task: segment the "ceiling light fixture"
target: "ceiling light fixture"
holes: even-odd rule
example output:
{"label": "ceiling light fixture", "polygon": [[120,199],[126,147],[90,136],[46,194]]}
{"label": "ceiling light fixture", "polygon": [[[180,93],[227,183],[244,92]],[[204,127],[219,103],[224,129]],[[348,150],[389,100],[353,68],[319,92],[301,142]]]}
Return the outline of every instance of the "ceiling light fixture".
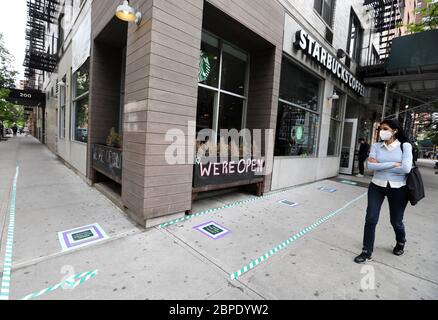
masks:
{"label": "ceiling light fixture", "polygon": [[122,5],[117,6],[116,14],[115,14],[120,20],[130,22],[135,22],[139,26],[142,20],[142,16],[141,12],[137,11],[132,7],[129,5],[129,1],[125,0]]}

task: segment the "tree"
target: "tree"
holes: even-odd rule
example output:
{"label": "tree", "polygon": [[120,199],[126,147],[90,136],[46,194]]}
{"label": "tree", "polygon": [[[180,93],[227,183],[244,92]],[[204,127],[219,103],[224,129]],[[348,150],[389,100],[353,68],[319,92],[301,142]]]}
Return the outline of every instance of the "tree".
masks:
{"label": "tree", "polygon": [[436,125],[432,127],[426,133],[426,138],[431,140],[432,144],[436,146],[438,145],[438,128]]}
{"label": "tree", "polygon": [[24,126],[25,120],[24,108],[21,106],[17,106],[7,101],[6,98],[9,96],[10,90],[6,89],[15,87],[15,83],[16,77],[18,73],[14,70],[11,67],[13,61],[13,57],[5,47],[3,39],[3,35],[4,34],[0,33],[0,121],[3,121],[4,125],[8,127],[12,126],[13,123],[17,123],[18,126]]}
{"label": "tree", "polygon": [[438,146],[438,121],[434,121],[436,122],[431,122],[425,129],[424,139],[420,142],[424,145],[426,145],[430,147],[437,146]]}
{"label": "tree", "polygon": [[10,68],[13,63],[13,57],[10,53],[5,47],[3,39],[3,35],[0,31],[0,89],[7,87],[11,88],[15,86],[14,84],[17,76],[18,72]]}
{"label": "tree", "polygon": [[417,33],[429,30],[438,29],[438,2],[433,2],[433,0],[423,0],[423,8],[417,9],[415,10],[416,16],[417,14],[422,17],[422,21],[419,23],[413,22],[415,23],[410,23],[405,25],[409,33]]}

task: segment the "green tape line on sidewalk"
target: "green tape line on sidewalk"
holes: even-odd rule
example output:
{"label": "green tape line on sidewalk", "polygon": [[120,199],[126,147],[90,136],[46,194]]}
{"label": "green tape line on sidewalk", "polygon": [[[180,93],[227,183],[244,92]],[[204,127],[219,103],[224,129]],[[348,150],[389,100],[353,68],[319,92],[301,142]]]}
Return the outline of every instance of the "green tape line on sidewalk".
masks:
{"label": "green tape line on sidewalk", "polygon": [[2,279],[0,287],[0,300],[9,300],[10,290],[11,277],[12,263],[13,245],[14,239],[15,215],[15,205],[16,199],[17,183],[19,172],[19,166],[17,165],[12,187],[11,199],[9,217],[9,225],[7,230],[6,249],[4,258],[3,273]]}
{"label": "green tape line on sidewalk", "polygon": [[230,208],[235,207],[239,205],[255,201],[263,199],[268,198],[274,195],[288,191],[289,190],[279,190],[281,191],[272,192],[269,194],[265,196],[259,197],[255,197],[245,200],[239,201],[229,204],[225,205],[225,206],[212,209],[210,209],[194,214],[186,216],[185,217],[169,221],[160,225],[159,224],[159,228],[164,228],[175,224],[181,222],[189,220],[200,216],[219,211]]}
{"label": "green tape line on sidewalk", "polygon": [[257,259],[252,261],[247,265],[235,272],[230,275],[231,280],[237,280],[241,276],[249,271],[253,269],[264,261],[268,259],[278,252],[302,237],[307,233],[311,231],[321,224],[332,218],[347,208],[367,195],[367,193],[365,193],[351,201],[345,205],[341,208],[335,211],[320,219],[316,222],[310,226],[305,228],[282,243],[269,251]]}
{"label": "green tape line on sidewalk", "polygon": [[28,295],[21,299],[19,300],[30,300],[51,292],[55,291],[61,287],[68,286],[70,290],[75,288],[81,284],[93,278],[98,274],[98,270],[97,269],[92,271],[86,272],[79,274],[74,275],[59,283],[55,285],[36,292]]}

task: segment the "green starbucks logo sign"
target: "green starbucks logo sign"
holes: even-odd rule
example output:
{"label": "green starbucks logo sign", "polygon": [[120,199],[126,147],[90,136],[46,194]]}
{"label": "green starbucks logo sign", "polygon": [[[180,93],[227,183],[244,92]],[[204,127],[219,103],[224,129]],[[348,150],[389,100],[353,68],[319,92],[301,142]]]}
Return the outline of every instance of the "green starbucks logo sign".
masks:
{"label": "green starbucks logo sign", "polygon": [[295,137],[294,137],[297,141],[301,141],[303,139],[304,135],[304,127],[302,126],[297,126],[295,129]]}
{"label": "green starbucks logo sign", "polygon": [[209,75],[210,75],[211,67],[210,61],[208,56],[205,52],[201,51],[200,56],[199,70],[198,79],[199,82],[203,82],[208,79]]}

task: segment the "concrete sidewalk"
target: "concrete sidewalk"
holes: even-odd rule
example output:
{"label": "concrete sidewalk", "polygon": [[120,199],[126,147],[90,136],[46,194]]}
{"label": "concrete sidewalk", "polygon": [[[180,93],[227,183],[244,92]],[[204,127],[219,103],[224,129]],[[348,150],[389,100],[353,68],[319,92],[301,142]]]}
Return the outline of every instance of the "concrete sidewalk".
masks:
{"label": "concrete sidewalk", "polygon": [[[395,240],[390,222],[387,203],[383,206],[376,242],[375,261],[369,265],[372,269],[352,263],[354,256],[360,252],[366,204],[366,188],[346,184],[331,180],[322,181],[257,198],[251,195],[236,193],[197,201],[192,211],[204,213],[165,227],[143,230],[130,221],[117,207],[63,165],[53,154],[31,137],[16,137],[0,145],[0,198],[2,202],[1,217],[3,234],[0,260],[3,265],[10,201],[9,192],[17,161],[20,169],[17,188],[15,228],[10,289],[10,299],[19,299],[29,294],[57,284],[68,275],[98,269],[98,275],[74,289],[61,289],[42,295],[38,299],[285,299],[438,299],[438,259],[436,255],[438,228],[438,179],[431,167],[421,167],[427,189],[427,198],[415,207],[409,206],[406,215],[408,238],[406,254],[402,257],[395,257],[391,251]],[[110,237],[108,241],[63,253],[58,238],[58,232],[86,225],[97,222]],[[216,241],[193,228],[212,220],[231,231]],[[375,278],[375,289],[360,285],[373,274]],[[282,200],[296,201],[299,205],[292,208],[278,202]],[[337,188],[335,193],[321,192],[318,187]],[[232,275],[241,274],[237,280],[232,280]],[[294,241],[284,242],[301,233]],[[213,208],[222,208],[212,212],[205,211]],[[269,259],[257,260],[266,255]]]}

